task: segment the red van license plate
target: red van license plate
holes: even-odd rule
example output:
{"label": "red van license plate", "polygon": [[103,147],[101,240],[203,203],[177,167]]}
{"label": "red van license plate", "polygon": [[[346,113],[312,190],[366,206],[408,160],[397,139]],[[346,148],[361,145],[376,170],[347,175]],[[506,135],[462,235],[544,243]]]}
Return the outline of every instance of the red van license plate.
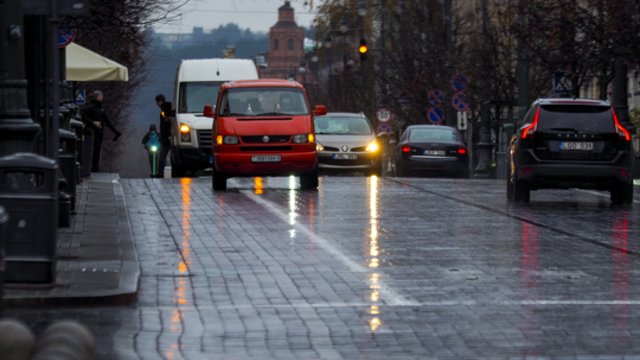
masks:
{"label": "red van license plate", "polygon": [[279,155],[253,155],[251,159],[253,163],[254,162],[262,163],[269,162],[280,162],[281,160],[281,156]]}

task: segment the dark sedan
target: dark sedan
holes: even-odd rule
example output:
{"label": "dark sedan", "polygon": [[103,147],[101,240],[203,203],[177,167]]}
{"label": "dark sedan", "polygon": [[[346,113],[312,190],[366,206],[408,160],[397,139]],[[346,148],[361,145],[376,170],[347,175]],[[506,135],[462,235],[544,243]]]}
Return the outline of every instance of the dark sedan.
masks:
{"label": "dark sedan", "polygon": [[434,125],[412,125],[405,130],[394,151],[394,165],[397,176],[426,175],[438,175],[442,174],[468,177],[467,147],[460,133],[453,127]]}

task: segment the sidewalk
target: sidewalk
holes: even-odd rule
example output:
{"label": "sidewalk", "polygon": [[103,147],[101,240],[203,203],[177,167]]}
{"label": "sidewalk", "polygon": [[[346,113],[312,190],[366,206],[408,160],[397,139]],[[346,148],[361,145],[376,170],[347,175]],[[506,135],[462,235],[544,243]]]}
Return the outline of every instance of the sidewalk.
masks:
{"label": "sidewalk", "polygon": [[73,215],[70,228],[58,228],[57,264],[56,281],[53,286],[13,284],[4,284],[4,297],[3,302],[5,306],[44,305],[94,302],[98,301],[113,302],[129,302],[135,300],[137,294],[140,275],[140,269],[134,244],[121,183],[117,174],[95,173],[78,185],[77,192],[77,214]]}

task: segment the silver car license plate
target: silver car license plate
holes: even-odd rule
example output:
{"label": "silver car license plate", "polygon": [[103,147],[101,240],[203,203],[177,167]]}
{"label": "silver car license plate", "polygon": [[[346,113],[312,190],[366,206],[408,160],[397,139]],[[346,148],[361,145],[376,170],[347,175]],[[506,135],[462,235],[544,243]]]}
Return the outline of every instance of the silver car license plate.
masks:
{"label": "silver car license plate", "polygon": [[281,156],[279,155],[253,155],[251,159],[252,162],[264,163],[271,162],[280,162],[281,160]]}
{"label": "silver car license plate", "polygon": [[594,143],[592,142],[560,142],[560,150],[579,151],[590,151],[594,149]]}
{"label": "silver car license plate", "polygon": [[357,158],[358,158],[356,154],[342,153],[335,153],[334,155],[333,153],[333,158],[337,160],[357,160]]}
{"label": "silver car license plate", "polygon": [[447,153],[443,150],[425,150],[424,153],[424,155],[435,156],[445,156],[446,154]]}

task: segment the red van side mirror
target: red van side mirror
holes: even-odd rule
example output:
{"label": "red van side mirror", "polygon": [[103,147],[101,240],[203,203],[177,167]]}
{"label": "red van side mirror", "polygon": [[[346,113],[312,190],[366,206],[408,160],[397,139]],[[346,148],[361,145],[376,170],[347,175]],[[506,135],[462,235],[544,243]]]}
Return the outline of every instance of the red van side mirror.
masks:
{"label": "red van side mirror", "polygon": [[325,105],[315,105],[313,113],[317,116],[326,115],[327,113],[327,106]]}
{"label": "red van side mirror", "polygon": [[213,118],[214,116],[213,110],[213,106],[208,104],[204,106],[203,113],[204,117],[206,117]]}

